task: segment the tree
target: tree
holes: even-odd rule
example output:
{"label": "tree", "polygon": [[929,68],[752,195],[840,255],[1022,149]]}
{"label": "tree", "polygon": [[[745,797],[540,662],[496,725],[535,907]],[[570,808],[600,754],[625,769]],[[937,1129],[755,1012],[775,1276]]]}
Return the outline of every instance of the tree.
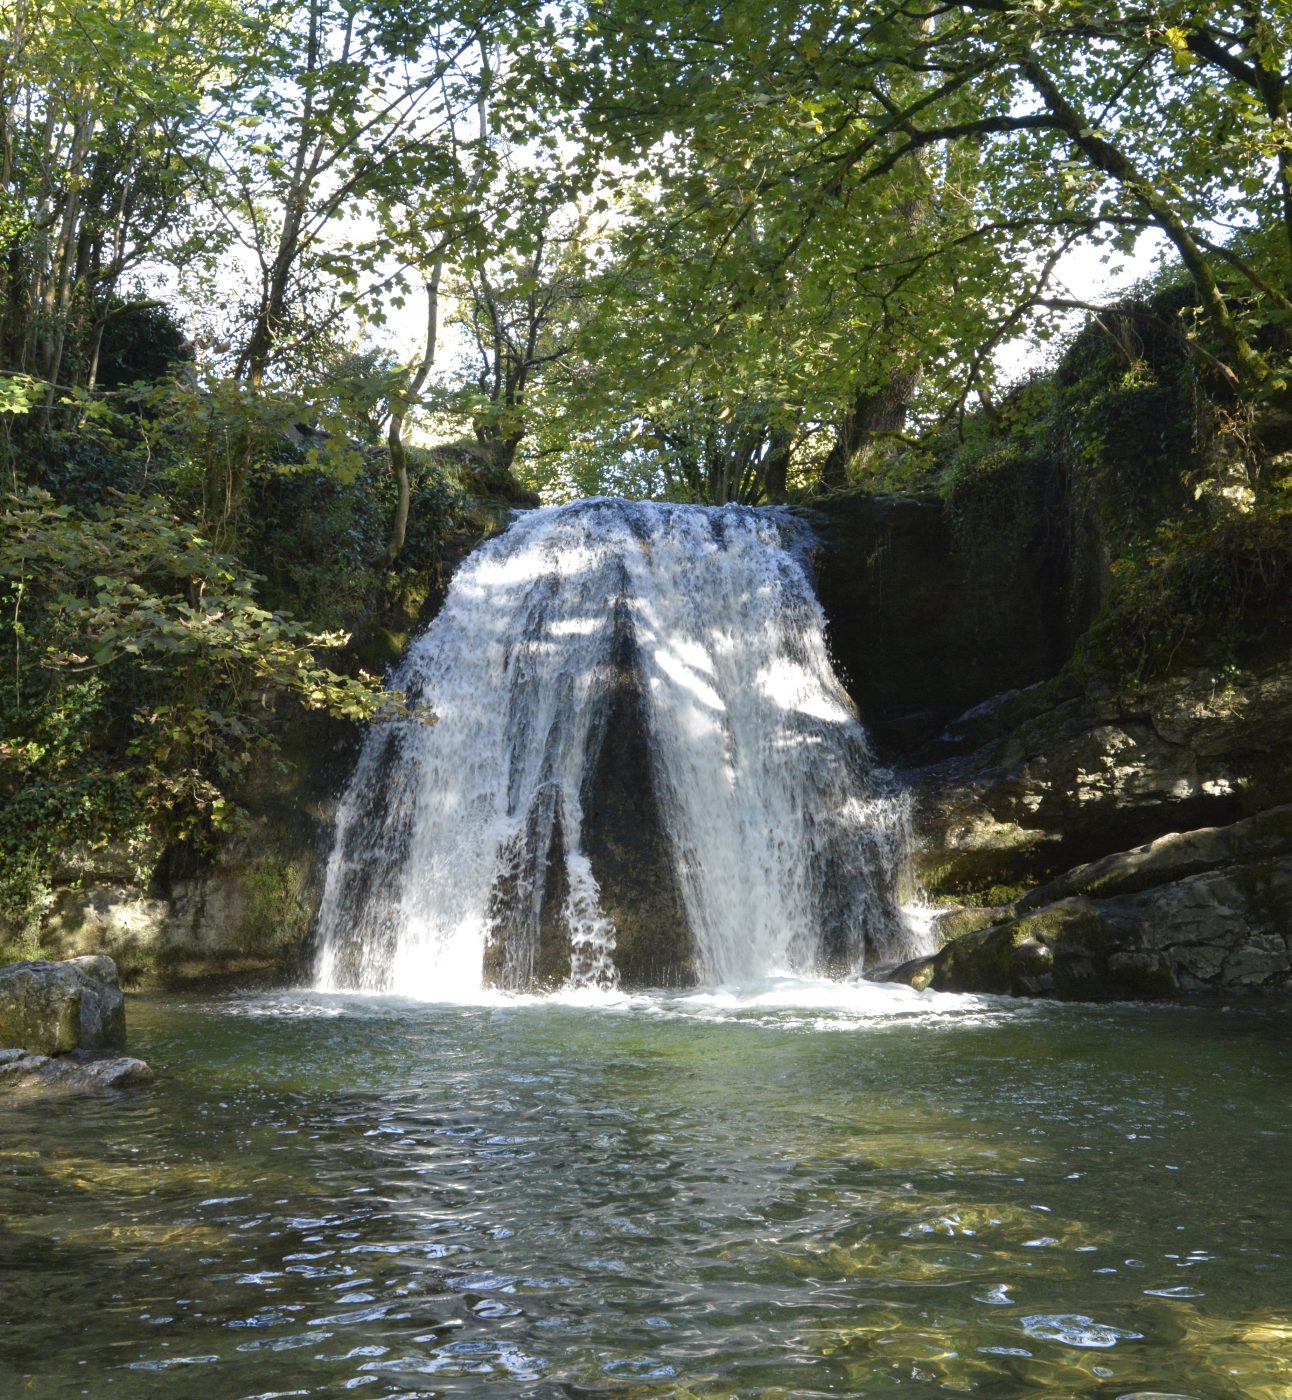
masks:
{"label": "tree", "polygon": [[[387,567],[394,564],[405,547],[411,504],[411,489],[404,437],[407,418],[425,388],[436,360],[440,321],[440,295],[446,261],[444,240],[436,244],[431,267],[424,285],[427,319],[421,356],[391,396],[387,438],[388,457],[397,488],[396,509],[383,559]],[[486,185],[493,165],[490,156],[490,101],[497,70],[486,37],[481,32],[477,35],[479,70],[475,91],[476,133],[469,159],[468,203],[478,199]],[[456,113],[449,112],[447,130],[456,169],[464,169]]]}
{"label": "tree", "polygon": [[[294,346],[355,311],[380,319],[380,293],[399,286],[406,267],[432,264],[454,237],[463,237],[470,218],[460,199],[465,179],[454,143],[445,138],[463,109],[471,107],[482,75],[469,64],[490,13],[466,5],[346,5],[337,0],[267,0],[257,15],[259,41],[226,86],[220,152],[225,172],[209,196],[238,255],[252,270],[251,296],[237,311],[231,380],[238,392],[253,399],[278,382],[291,382]],[[252,421],[236,429],[232,452],[210,456],[203,492],[205,517],[217,543],[231,539],[248,476],[257,460],[258,436]],[[296,312],[313,302],[314,314],[301,319]]]}
{"label": "tree", "polygon": [[[1264,274],[1217,232],[1217,221],[1242,228],[1286,218],[1289,166],[1286,103],[1291,22],[1284,8],[1240,3],[1026,4],[1005,0],[919,5],[890,0],[856,14],[825,5],[736,0],[717,11],[604,0],[577,33],[581,60],[566,88],[581,103],[597,157],[619,159],[655,193],[636,212],[642,245],[654,259],[679,232],[694,252],[687,266],[670,266],[679,307],[670,333],[683,351],[761,316],[775,320],[785,338],[814,337],[817,352],[795,353],[774,397],[810,427],[830,397],[839,432],[824,465],[835,480],[876,427],[891,431],[917,370],[926,411],[952,408],[975,388],[991,403],[991,350],[1005,334],[1047,323],[1056,303],[1048,284],[1062,249],[1084,238],[1113,253],[1127,250],[1144,229],[1157,228],[1173,243],[1197,288],[1199,354],[1243,394],[1282,384],[1280,337],[1290,307],[1279,277]],[[755,363],[743,335],[727,336],[731,384]],[[800,368],[810,393],[793,382]]]}
{"label": "tree", "polygon": [[77,509],[35,489],[8,500],[0,546],[0,595],[6,603],[2,635],[7,655],[0,677],[0,842],[6,854],[0,877],[0,918],[21,920],[53,856],[72,845],[133,836],[157,853],[168,840],[206,841],[242,820],[236,791],[254,752],[275,749],[274,701],[282,695],[353,718],[367,718],[388,698],[370,676],[341,676],[319,661],[318,651],[336,648],[345,637],[318,633],[258,604],[255,577],[211,546],[160,501],[125,497],[99,507]]}
{"label": "tree", "polygon": [[588,290],[582,220],[549,207],[531,207],[521,243],[510,252],[474,261],[459,289],[460,317],[470,335],[472,391],[469,401],[476,440],[489,451],[492,472],[508,473],[530,425],[530,399],[537,380],[563,362],[570,353],[575,319]]}
{"label": "tree", "polygon": [[191,247],[184,200],[202,163],[203,103],[213,89],[221,57],[240,28],[237,8],[223,0],[123,0],[111,6],[83,6],[66,0],[0,0],[0,332],[0,372],[29,376],[43,383],[46,418],[65,387],[95,385],[104,330],[114,316],[127,315],[140,299],[122,296],[124,279],[147,263],[185,256]]}
{"label": "tree", "polygon": [[[681,6],[633,19],[627,6],[595,11],[571,93],[580,100],[591,137],[589,159],[617,161],[627,174],[612,220],[611,267],[599,281],[607,310],[592,316],[576,358],[592,367],[575,395],[590,402],[598,378],[616,404],[608,411],[618,422],[644,421],[650,440],[676,440],[652,402],[678,400],[688,420],[705,403],[744,425],[728,446],[752,473],[713,460],[698,497],[778,498],[788,477],[823,472],[837,486],[877,442],[900,431],[916,383],[933,399],[968,361],[968,332],[991,318],[1025,279],[1032,243],[1018,239],[1005,257],[971,238],[981,156],[973,150],[900,164],[886,181],[861,181],[835,159],[861,116],[856,85],[831,45],[849,43],[849,23],[813,6],[735,5],[709,16]],[[882,112],[932,85],[922,70],[900,60],[866,79]],[[928,28],[920,16],[903,15],[888,43],[899,57]],[[942,252],[952,248],[957,274],[949,280]],[[709,431],[704,439],[716,449],[726,435]],[[832,434],[832,447],[821,451],[821,432]]]}

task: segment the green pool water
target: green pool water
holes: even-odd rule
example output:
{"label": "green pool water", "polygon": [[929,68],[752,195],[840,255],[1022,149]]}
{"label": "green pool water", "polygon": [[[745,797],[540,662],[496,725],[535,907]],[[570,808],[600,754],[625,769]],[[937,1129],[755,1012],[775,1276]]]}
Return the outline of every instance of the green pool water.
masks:
{"label": "green pool water", "polygon": [[113,1098],[5,1104],[0,1111],[0,1396],[23,1396],[876,1396],[1288,1397],[1292,1389],[1292,1016],[1286,1008],[1053,1006],[914,995],[904,990],[785,983],[746,993],[434,1006],[299,993],[131,999],[131,1048],[157,1069],[156,1085]]}

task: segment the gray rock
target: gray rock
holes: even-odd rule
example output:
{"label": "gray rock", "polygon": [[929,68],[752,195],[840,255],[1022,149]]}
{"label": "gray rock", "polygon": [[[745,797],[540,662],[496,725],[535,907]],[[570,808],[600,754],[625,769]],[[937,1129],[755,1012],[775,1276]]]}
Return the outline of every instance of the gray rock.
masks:
{"label": "gray rock", "polygon": [[[50,959],[79,960],[77,955],[106,951],[128,978],[159,975],[180,980],[215,974],[256,973],[290,965],[299,958],[320,900],[326,846],[319,839],[319,824],[307,814],[292,822],[275,814],[275,822],[261,821],[251,834],[224,842],[216,861],[180,863],[146,888],[109,870],[84,869],[71,885],[55,889],[40,928],[40,947]],[[58,872],[69,879],[81,868],[65,863]]]}
{"label": "gray rock", "polygon": [[64,1054],[76,1049],[80,1038],[82,997],[87,979],[78,970],[62,965],[43,963],[20,963],[0,970],[0,1042],[44,1055]]}
{"label": "gray rock", "polygon": [[0,969],[0,1044],[17,1047],[36,1054],[59,1055],[78,1049],[92,1050],[120,1047],[125,1039],[124,998],[117,984],[116,969],[109,958],[82,959],[89,967],[71,963],[25,962]]}
{"label": "gray rock", "polygon": [[1018,912],[1031,911],[1076,893],[1105,898],[1128,895],[1223,866],[1292,853],[1292,806],[1281,806],[1228,826],[1170,833],[1128,851],[1118,852],[1073,869],[1055,880],[1032,889],[1016,903]]}
{"label": "gray rock", "polygon": [[51,1092],[69,1094],[94,1093],[140,1086],[151,1082],[155,1075],[144,1061],[129,1057],[82,1059],[71,1056],[51,1057],[23,1053],[15,1059],[0,1060],[0,1090],[25,1095],[44,1095]]}
{"label": "gray rock", "polygon": [[[1292,851],[1286,838],[1287,808],[1223,828],[1180,834],[1075,870],[1019,901],[1012,915],[985,929],[955,937],[933,958],[929,983],[939,990],[1045,995],[1085,999],[1141,999],[1208,990],[1222,993],[1292,991]],[[1213,868],[1196,869],[1203,859]]]}
{"label": "gray rock", "polygon": [[111,987],[119,987],[118,971],[114,961],[106,955],[83,955],[68,959],[71,963],[92,979]]}
{"label": "gray rock", "polygon": [[[115,967],[111,959],[97,956],[75,959],[73,965],[86,981],[81,1000],[81,1015],[78,1048],[92,1050],[124,1047],[126,1037],[124,996],[119,987]],[[81,965],[86,962],[99,966],[106,963],[109,970],[103,978]]]}
{"label": "gray rock", "polygon": [[128,961],[133,953],[154,947],[164,937],[172,911],[168,902],[146,895],[138,886],[124,882],[80,885],[57,890],[42,930],[42,945],[54,951],[70,955],[83,948],[108,948]]}
{"label": "gray rock", "polygon": [[[961,728],[981,745],[974,753],[928,765],[912,774],[920,875],[930,893],[956,897],[975,890],[1052,880],[1056,872],[1177,833],[1228,823],[1285,804],[1292,789],[1292,669],[1280,667],[1221,681],[1209,673],[1193,672],[1151,685],[1124,688],[1095,678],[1075,697],[1056,686],[1033,688],[967,715]],[[1182,858],[1201,871],[1229,857],[1211,851],[1206,837],[1199,837],[1190,851],[1150,851],[1148,884],[1160,878],[1156,870]],[[1272,823],[1292,824],[1286,814]]]}

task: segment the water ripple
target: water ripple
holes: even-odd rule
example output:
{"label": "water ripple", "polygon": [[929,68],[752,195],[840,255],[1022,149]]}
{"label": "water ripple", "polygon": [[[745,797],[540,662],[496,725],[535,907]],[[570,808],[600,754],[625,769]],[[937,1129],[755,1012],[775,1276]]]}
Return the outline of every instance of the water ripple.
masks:
{"label": "water ripple", "polygon": [[[1292,1044],[1280,1022],[1168,1009],[1015,1008],[990,1002],[922,1019],[901,1014],[836,1035],[807,1032],[785,986],[735,994],[664,995],[614,1009],[561,1003],[449,1008],[341,1000],[318,1015],[277,1013],[322,1003],[294,993],[132,1004],[132,1045],[160,1070],[153,1090],[112,1102],[87,1100],[58,1115],[23,1107],[0,1114],[0,1282],[6,1299],[0,1370],[14,1393],[55,1400],[73,1394],[163,1397],[180,1384],[220,1395],[713,1396],[979,1394],[1001,1400],[1038,1394],[1275,1395],[1292,1388],[1292,1265],[1282,1235]],[[833,993],[848,1019],[871,991]],[[809,1017],[821,1015],[826,992],[808,986]]]}

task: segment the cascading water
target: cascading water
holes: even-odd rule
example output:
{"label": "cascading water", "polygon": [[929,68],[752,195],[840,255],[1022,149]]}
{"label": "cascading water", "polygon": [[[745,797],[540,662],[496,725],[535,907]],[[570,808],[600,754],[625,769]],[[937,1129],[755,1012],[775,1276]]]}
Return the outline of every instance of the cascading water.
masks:
{"label": "cascading water", "polygon": [[526,514],[462,565],[435,622],[411,647],[392,683],[412,701],[429,704],[438,722],[392,717],[374,723],[341,806],[320,918],[319,986],[436,998],[468,995],[486,983],[514,988],[562,984],[612,986],[626,965],[638,981],[738,983],[777,974],[845,973],[918,951],[918,934],[903,921],[897,896],[906,832],[905,804],[877,781],[863,731],[826,655],[822,615],[794,541],[802,528],[783,512],[734,507],[701,508],[596,499]]}

